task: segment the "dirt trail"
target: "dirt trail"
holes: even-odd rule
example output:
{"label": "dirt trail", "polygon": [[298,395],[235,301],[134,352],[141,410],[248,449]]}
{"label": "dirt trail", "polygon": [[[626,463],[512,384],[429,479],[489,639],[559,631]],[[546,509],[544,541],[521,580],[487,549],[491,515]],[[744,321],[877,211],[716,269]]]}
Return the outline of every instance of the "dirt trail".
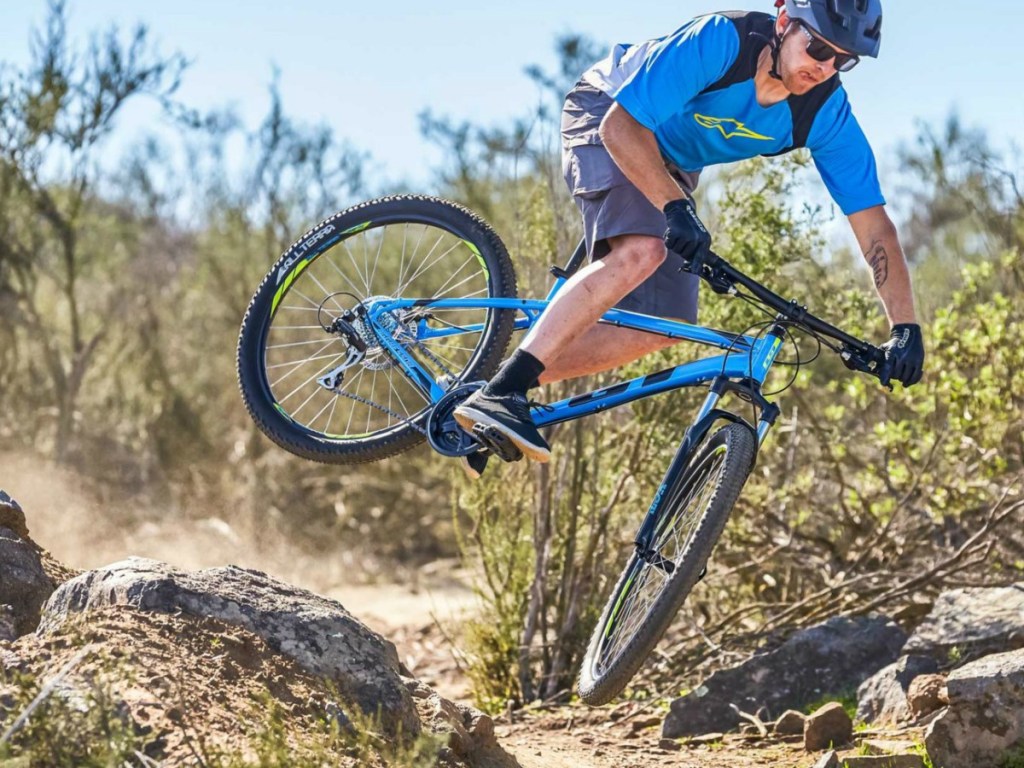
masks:
{"label": "dirt trail", "polygon": [[[454,562],[436,563],[414,574],[414,584],[351,584],[351,574],[358,571],[342,552],[334,559],[282,548],[277,552],[255,551],[247,537],[218,516],[183,522],[180,514],[161,515],[149,506],[142,522],[128,500],[108,505],[88,501],[92,496],[74,475],[10,453],[0,455],[0,481],[18,498],[28,515],[31,532],[36,541],[69,566],[87,569],[135,555],[151,557],[191,569],[231,563],[256,569],[338,600],[356,617],[395,643],[403,663],[415,676],[447,698],[462,703],[473,703],[462,657],[450,639],[458,636],[458,623],[476,607],[475,596]],[[811,767],[820,755],[804,752],[798,738],[786,741],[733,734],[699,743],[662,744],[659,726],[665,711],[628,702],[595,709],[577,705],[515,713],[510,723],[507,714],[495,717],[498,740],[526,768],[646,768],[652,764],[704,768],[712,766],[794,768]]]}

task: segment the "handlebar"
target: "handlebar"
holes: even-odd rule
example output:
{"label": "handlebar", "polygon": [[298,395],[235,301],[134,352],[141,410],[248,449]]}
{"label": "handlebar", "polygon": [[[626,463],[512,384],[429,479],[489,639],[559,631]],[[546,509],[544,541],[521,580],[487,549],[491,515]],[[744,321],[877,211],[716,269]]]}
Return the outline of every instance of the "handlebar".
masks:
{"label": "handlebar", "polygon": [[883,351],[870,343],[852,336],[814,315],[794,300],[788,301],[733,266],[723,258],[710,250],[692,261],[690,270],[706,281],[715,292],[725,294],[735,293],[737,286],[741,286],[766,305],[790,321],[819,335],[827,337],[839,343],[839,354],[847,368],[879,377],[885,358]]}

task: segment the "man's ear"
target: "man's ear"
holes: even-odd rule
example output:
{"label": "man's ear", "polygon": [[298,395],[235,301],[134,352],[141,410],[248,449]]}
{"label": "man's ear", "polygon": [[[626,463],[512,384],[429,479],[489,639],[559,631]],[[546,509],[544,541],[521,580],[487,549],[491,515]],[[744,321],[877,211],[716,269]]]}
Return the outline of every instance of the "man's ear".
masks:
{"label": "man's ear", "polygon": [[784,31],[790,22],[787,11],[783,8],[779,13],[775,25],[776,34],[781,37]]}

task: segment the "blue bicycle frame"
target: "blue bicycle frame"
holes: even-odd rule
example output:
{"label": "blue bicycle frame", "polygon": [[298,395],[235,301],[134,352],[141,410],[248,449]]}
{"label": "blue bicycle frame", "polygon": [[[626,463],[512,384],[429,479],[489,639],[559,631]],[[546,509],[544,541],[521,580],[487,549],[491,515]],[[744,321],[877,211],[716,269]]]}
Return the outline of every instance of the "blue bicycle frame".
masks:
{"label": "blue bicycle frame", "polygon": [[[599,322],[724,349],[726,353],[691,362],[546,405],[533,413],[536,426],[543,427],[587,416],[643,398],[683,387],[703,384],[718,379],[743,379],[757,388],[763,383],[779,351],[783,333],[772,333],[756,338],[621,310],[611,309],[603,315]],[[515,328],[526,329],[533,325],[565,282],[565,278],[559,278],[546,300],[507,298],[469,299],[392,299],[375,301],[367,306],[367,316],[371,323],[381,328],[383,314],[414,308],[460,309],[477,308],[519,311],[525,316],[516,320]],[[380,340],[410,380],[433,402],[437,402],[446,392],[396,338],[387,333],[380,333]],[[417,326],[417,341],[468,333],[480,333],[481,326],[430,328],[425,318]],[[712,390],[698,416],[698,420],[714,408],[720,395]],[[762,418],[757,427],[758,441],[762,442],[771,424]]]}

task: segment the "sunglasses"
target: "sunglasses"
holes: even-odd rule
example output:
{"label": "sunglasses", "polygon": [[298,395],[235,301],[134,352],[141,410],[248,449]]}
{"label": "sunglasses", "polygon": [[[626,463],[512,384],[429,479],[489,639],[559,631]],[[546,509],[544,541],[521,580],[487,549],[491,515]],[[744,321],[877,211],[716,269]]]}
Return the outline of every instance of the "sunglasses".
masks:
{"label": "sunglasses", "polygon": [[860,59],[858,55],[839,52],[829,43],[815,35],[800,21],[794,19],[794,22],[808,38],[806,49],[807,54],[813,59],[820,62],[825,62],[834,59],[834,68],[840,72],[847,72],[851,70],[859,63]]}

